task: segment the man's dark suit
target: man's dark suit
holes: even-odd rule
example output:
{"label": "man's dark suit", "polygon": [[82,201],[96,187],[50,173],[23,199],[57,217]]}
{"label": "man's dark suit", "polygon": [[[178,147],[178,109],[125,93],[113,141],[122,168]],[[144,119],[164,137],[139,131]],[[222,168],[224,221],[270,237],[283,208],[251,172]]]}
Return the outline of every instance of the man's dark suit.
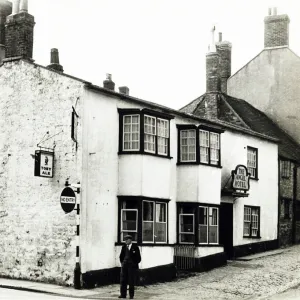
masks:
{"label": "man's dark suit", "polygon": [[134,298],[134,288],[137,270],[138,270],[138,265],[141,261],[141,257],[139,247],[135,244],[131,244],[131,246],[130,250],[128,250],[127,245],[123,245],[122,248],[120,255],[120,260],[122,267],[121,266],[120,287],[120,292],[121,296],[125,298],[127,293],[127,285],[129,285],[129,292],[130,298]]}

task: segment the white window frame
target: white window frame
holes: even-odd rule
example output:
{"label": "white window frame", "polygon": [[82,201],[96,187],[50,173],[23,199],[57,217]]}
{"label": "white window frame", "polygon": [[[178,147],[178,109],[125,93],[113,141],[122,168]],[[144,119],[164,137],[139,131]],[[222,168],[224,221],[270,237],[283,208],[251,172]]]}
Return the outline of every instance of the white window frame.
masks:
{"label": "white window frame", "polygon": [[[149,115],[144,115],[144,152],[152,153],[156,153],[156,144],[157,126],[157,118]],[[146,149],[146,143],[148,146],[149,142],[146,141],[146,137],[147,135],[153,137],[154,139],[154,150],[152,150]],[[145,128],[147,127],[145,126],[150,126],[155,129],[155,132],[153,134],[152,132],[150,133],[146,132]],[[146,118],[148,118],[152,120],[154,120],[154,126],[150,125],[145,123]]]}
{"label": "white window frame", "polygon": [[[155,201],[146,200],[142,200],[142,242],[149,243],[154,243],[155,239],[154,234],[155,236],[155,224],[156,212],[156,208]],[[154,204],[153,205],[153,221],[144,221],[144,203],[147,202]],[[145,241],[143,236],[144,228],[144,223],[151,223],[153,224],[153,228],[152,237],[153,237],[152,241],[149,240]]]}
{"label": "white window frame", "polygon": [[[197,154],[196,156],[197,148],[197,140],[196,136],[197,132],[196,129],[184,129],[180,130],[180,162],[196,162],[197,160]],[[194,148],[195,146],[195,151],[190,153],[189,148],[193,146],[189,146],[188,143],[189,137],[183,138],[187,140],[187,145],[183,145],[182,142],[183,139],[182,134],[184,132],[191,132],[191,131],[195,132],[195,136],[194,137],[195,141]],[[183,150],[182,152],[183,146],[186,147],[187,147],[187,154],[188,158],[187,160],[183,160],[182,156],[183,154]],[[195,155],[195,159],[193,160],[189,160],[189,154],[192,153]]]}
{"label": "white window frame", "polygon": [[[126,115],[123,115],[123,126],[122,131],[123,136],[122,151],[126,152],[133,151],[139,151],[140,149],[140,115],[138,114],[130,114]],[[125,118],[127,117],[131,117],[130,128],[130,142],[129,140],[130,145],[130,149],[125,149],[125,126],[127,123],[125,125]],[[138,118],[138,124],[137,122],[138,128],[138,132],[133,132],[132,129],[133,125],[132,120],[136,115]],[[135,140],[133,141],[132,136],[134,133],[138,133],[138,140]],[[133,146],[133,142],[138,142],[138,147],[134,149],[132,148]],[[129,133],[127,132],[126,132],[127,134]],[[135,122],[134,124],[136,124]]]}
{"label": "white window frame", "polygon": [[[168,207],[167,203],[163,202],[155,202],[155,216],[154,220],[155,218],[154,231],[154,236],[155,243],[159,244],[163,244],[167,243],[168,227],[168,221],[167,223],[168,217]],[[165,241],[161,242],[157,242],[155,239],[156,239],[155,231],[156,232],[155,228],[157,223],[162,224],[166,224],[166,228]],[[161,222],[156,219],[156,206],[157,204],[161,204],[165,205],[165,220],[166,220],[165,222]]]}
{"label": "white window frame", "polygon": [[[199,206],[199,208],[204,208],[206,211],[206,225],[202,224],[199,223],[198,226],[198,240],[199,244],[208,244],[209,242],[209,235],[208,237],[209,231],[208,232],[209,222],[209,216],[208,207],[206,206]],[[206,226],[207,234],[207,238],[206,242],[200,242],[200,227],[202,226]],[[199,215],[199,211],[198,209],[198,213]],[[198,217],[199,219],[199,216]]]}
{"label": "white window frame", "polygon": [[[199,133],[199,143],[200,159],[200,163],[209,164],[210,162],[210,132],[205,130],[201,130],[200,128]],[[204,150],[205,148],[205,155],[206,153],[208,154],[203,156],[207,157],[207,161],[202,161],[203,153],[202,149]],[[202,137],[203,135],[208,138],[203,139]],[[208,143],[203,143],[205,141]]]}
{"label": "white window frame", "polygon": [[[209,144],[210,148],[209,149],[210,153],[209,158],[210,158],[210,162],[208,162],[212,165],[219,165],[220,161],[220,133],[210,132],[209,137]],[[211,143],[212,138],[210,137],[215,136],[217,137],[217,147],[212,147],[212,141]],[[218,158],[217,160],[213,160],[212,157],[212,150],[215,150],[218,156]]]}
{"label": "white window frame", "polygon": [[284,178],[289,179],[291,175],[291,162],[288,160],[281,160],[280,163],[280,172],[281,178]]}
{"label": "white window frame", "polygon": [[[254,148],[248,146],[247,149],[247,167],[248,171],[250,174],[250,178],[252,178],[256,179],[257,177],[257,154],[258,150]],[[254,170],[254,174],[253,176],[253,172]]]}
{"label": "white window frame", "polygon": [[[157,123],[157,152],[160,156],[161,155],[167,156],[169,152],[169,120],[160,118],[157,118],[156,125]],[[167,125],[166,126],[165,128],[164,126],[164,130],[166,130],[166,136],[163,136],[159,135],[158,124],[160,122],[161,122]],[[160,138],[165,141],[166,141],[166,153],[162,152],[159,151],[159,140]],[[165,145],[162,145],[162,147],[165,147]]]}
{"label": "white window frame", "polygon": [[[138,209],[121,209],[121,239],[122,243],[124,241],[123,237],[123,233],[125,232],[128,233],[126,232],[131,232],[136,233],[136,234],[138,238]],[[123,230],[123,212],[125,211],[135,211],[136,213],[136,230]],[[138,241],[134,240],[132,241],[136,242]]]}
{"label": "white window frame", "polygon": [[[182,244],[194,244],[194,242],[192,243],[186,242],[182,242],[181,239],[181,235],[184,234],[191,235],[195,235],[195,214],[190,214],[183,213],[179,214],[179,243]],[[193,232],[182,232],[181,229],[181,217],[184,216],[192,216],[193,218]]]}
{"label": "white window frame", "polygon": [[[260,226],[260,208],[258,207],[254,207],[246,205],[244,207],[244,215],[243,232],[243,236],[246,237],[255,238],[259,238]],[[248,223],[249,225],[249,234],[245,234],[245,223]],[[250,217],[250,221],[249,218],[246,220],[245,219],[245,214],[246,208],[248,211],[247,216]],[[253,229],[256,230],[256,235],[253,235]],[[257,224],[257,227],[253,228],[253,224]],[[257,217],[255,221],[253,217]]]}
{"label": "white window frame", "polygon": [[[209,218],[208,225],[209,225],[208,228],[208,243],[214,245],[218,245],[219,243],[219,208],[217,207],[208,207],[209,216],[208,220]],[[210,242],[209,235],[209,228],[211,227],[217,227],[217,242],[213,243],[215,242]],[[216,209],[217,211],[217,225],[212,225],[211,222],[212,224],[212,220],[213,214],[212,213],[213,209]],[[210,212],[211,210],[211,214]]]}

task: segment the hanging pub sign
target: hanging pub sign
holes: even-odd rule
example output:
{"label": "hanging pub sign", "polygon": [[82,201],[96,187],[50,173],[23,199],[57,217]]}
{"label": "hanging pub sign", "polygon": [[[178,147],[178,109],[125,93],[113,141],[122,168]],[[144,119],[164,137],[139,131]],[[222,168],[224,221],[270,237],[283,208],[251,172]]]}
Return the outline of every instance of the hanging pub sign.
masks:
{"label": "hanging pub sign", "polygon": [[76,203],[76,197],[75,193],[72,188],[68,187],[65,187],[62,192],[60,198],[60,200],[61,206],[65,213],[69,213],[74,210]]}
{"label": "hanging pub sign", "polygon": [[237,192],[242,192],[246,193],[249,190],[250,186],[250,173],[248,173],[247,167],[243,165],[237,165],[235,169],[235,170],[232,171],[232,188]]}
{"label": "hanging pub sign", "polygon": [[52,152],[44,150],[36,150],[35,153],[35,165],[34,176],[45,177],[52,178],[53,176],[54,156],[54,152]]}

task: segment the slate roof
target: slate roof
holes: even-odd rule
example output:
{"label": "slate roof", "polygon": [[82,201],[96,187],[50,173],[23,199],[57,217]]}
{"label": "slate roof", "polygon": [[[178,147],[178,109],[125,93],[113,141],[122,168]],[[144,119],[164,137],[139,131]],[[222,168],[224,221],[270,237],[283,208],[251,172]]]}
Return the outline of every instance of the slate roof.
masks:
{"label": "slate roof", "polygon": [[[275,123],[264,113],[251,105],[247,101],[230,96],[223,93],[216,93],[218,96],[218,119],[252,130],[258,133],[276,138],[280,140],[278,147],[279,155],[284,158],[300,162],[300,145],[288,134]],[[202,106],[204,106],[204,101],[206,94],[204,94],[193,101],[181,109],[179,110],[189,114],[193,114],[204,118]]]}

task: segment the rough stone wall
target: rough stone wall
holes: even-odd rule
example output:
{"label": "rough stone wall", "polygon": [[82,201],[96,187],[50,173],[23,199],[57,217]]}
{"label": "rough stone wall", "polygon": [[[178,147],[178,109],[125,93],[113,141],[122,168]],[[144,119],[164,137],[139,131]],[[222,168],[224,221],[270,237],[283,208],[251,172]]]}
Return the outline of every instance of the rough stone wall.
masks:
{"label": "rough stone wall", "polygon": [[[280,173],[280,209],[279,216],[280,214],[279,223],[279,242],[280,246],[284,246],[289,245],[293,243],[293,225],[292,225],[294,217],[293,208],[293,197],[294,199],[293,190],[294,182],[293,173],[294,165],[295,164],[291,163],[289,178],[282,178]],[[289,203],[289,214],[288,219],[285,213],[285,201]]]}
{"label": "rough stone wall", "polygon": [[[82,83],[22,60],[4,64],[0,69],[0,216],[0,276],[48,282],[53,282],[64,285],[72,284],[75,259],[76,211],[66,215],[60,207],[60,194],[68,177],[72,183],[80,180],[81,160],[81,121],[79,117],[78,135],[79,139],[78,150],[71,138],[71,120],[72,106],[76,107],[77,113],[81,116],[82,96],[83,91]],[[44,147],[55,148],[54,171],[54,178],[34,177],[34,154],[38,144],[48,131],[51,138],[40,145]]]}

